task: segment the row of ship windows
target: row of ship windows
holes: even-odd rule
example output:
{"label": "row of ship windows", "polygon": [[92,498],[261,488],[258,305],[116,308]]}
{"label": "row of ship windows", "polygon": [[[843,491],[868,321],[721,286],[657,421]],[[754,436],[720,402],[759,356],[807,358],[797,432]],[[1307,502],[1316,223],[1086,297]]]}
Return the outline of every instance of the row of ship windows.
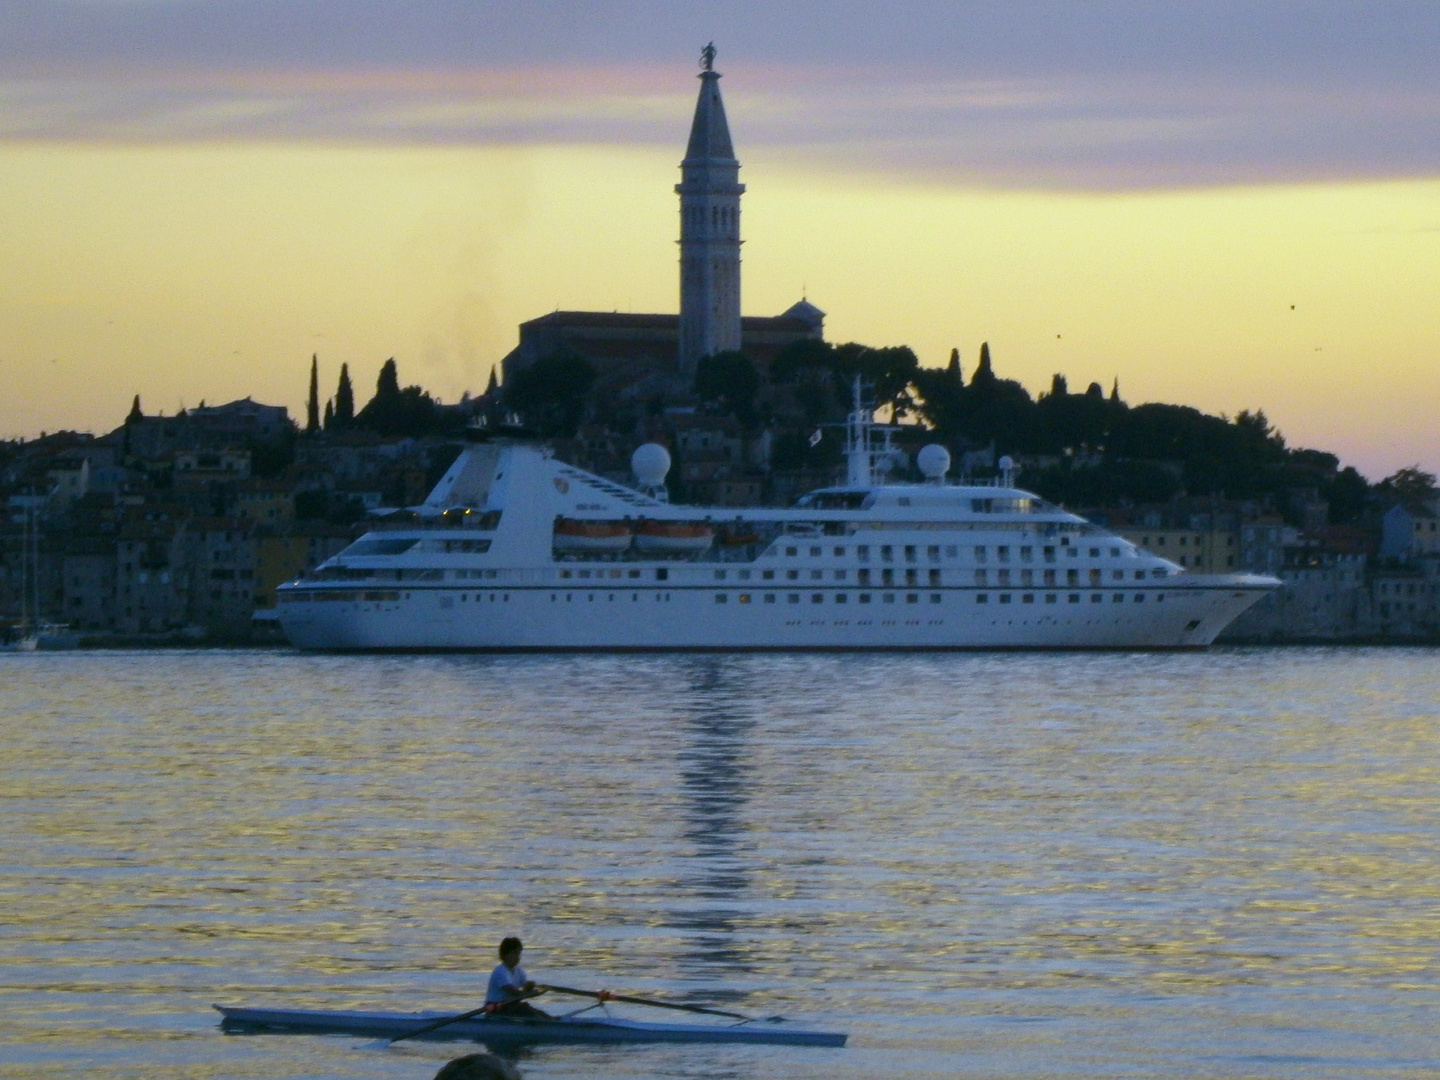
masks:
{"label": "row of ship windows", "polygon": [[[831,603],[842,604],[849,603],[849,593],[833,593]],[[1036,593],[1021,593],[1020,603],[1031,604],[1038,602]],[[997,601],[1002,604],[1011,604],[1014,598],[1013,593],[997,593]],[[1065,600],[1072,605],[1082,603],[1082,593],[1068,593]],[[750,593],[739,593],[735,598],[739,604],[750,604],[754,598]],[[785,602],[795,604],[802,603],[802,593],[785,594]],[[860,593],[855,596],[856,602],[863,604],[871,603],[873,598],[871,593]],[[920,593],[905,593],[904,603],[914,604],[920,602]],[[990,593],[978,593],[973,597],[976,604],[990,603]],[[723,604],[729,603],[730,593],[715,593],[714,603]],[[813,604],[826,603],[825,593],[812,593],[809,600]],[[881,593],[880,603],[896,603],[896,593]],[[1058,593],[1045,593],[1043,603],[1054,604],[1059,602]],[[931,604],[943,603],[943,593],[930,593],[927,598]],[[760,594],[764,603],[777,603],[777,593]],[[1090,603],[1104,603],[1104,593],[1091,593]],[[1112,593],[1111,603],[1125,603],[1125,593]],[[1132,592],[1132,601],[1136,603],[1145,602],[1145,592]],[[1165,593],[1152,594],[1156,603],[1165,601]]]}
{"label": "row of ship windows", "polygon": [[[886,586],[897,584],[895,569],[883,568],[876,583]],[[973,571],[973,584],[984,586],[991,584],[989,569],[981,568]],[[872,584],[872,570],[860,567],[855,573],[855,581],[863,587]],[[1044,569],[1042,573],[1043,585],[1060,585],[1058,569]],[[1065,584],[1072,586],[1081,585],[1081,568],[1067,568]],[[995,583],[1004,586],[1011,584],[1012,570],[1003,568],[995,571]],[[911,586],[920,584],[919,569],[905,569],[903,584]],[[1022,568],[1018,573],[1021,586],[1036,584],[1034,570]],[[1102,568],[1088,568],[1088,582],[1092,585],[1100,585],[1105,574]],[[929,586],[941,586],[942,570],[931,569],[926,572]],[[838,582],[849,581],[849,570],[839,569],[829,572],[831,579]],[[1148,571],[1148,577],[1159,580],[1169,576],[1168,571],[1161,566]],[[810,581],[825,581],[827,571],[816,569],[808,571]],[[1111,581],[1127,580],[1127,571],[1115,569],[1110,572]],[[801,570],[785,570],[785,580],[798,581],[801,577]],[[760,581],[776,580],[776,570],[760,571]],[[751,570],[736,571],[736,579],[743,581],[751,580]],[[713,571],[715,580],[725,581],[730,571],[721,569]],[[1147,577],[1146,569],[1133,570],[1134,581],[1144,581]]]}
{"label": "row of ship windows", "polygon": [[[330,590],[318,590],[314,592],[281,593],[280,603],[315,602],[398,602],[402,595],[399,590],[368,590],[361,592]],[[772,593],[759,594],[733,593],[736,603],[749,604],[759,595],[763,603],[776,603],[780,594]],[[473,602],[510,602],[510,593],[473,593]],[[838,604],[849,603],[850,593],[838,592],[831,595],[831,602]],[[797,604],[802,602],[802,593],[784,593],[786,603]],[[868,604],[874,599],[871,593],[859,593],[854,595],[857,603]],[[715,604],[729,603],[732,594],[722,592],[714,594]],[[880,603],[896,603],[897,593],[880,593]],[[825,603],[826,593],[809,593],[811,604]],[[920,593],[904,593],[904,603],[920,603]],[[997,593],[998,603],[1007,604],[1013,602],[1013,593]],[[655,602],[671,602],[671,593],[652,593]],[[985,604],[990,602],[990,593],[976,593],[974,603]],[[928,602],[938,604],[943,602],[943,593],[928,593]],[[1036,593],[1021,593],[1021,603],[1036,603]],[[1082,602],[1082,593],[1068,593],[1067,603],[1077,604]],[[1058,593],[1045,593],[1042,601],[1049,604],[1058,603]],[[1104,593],[1090,593],[1090,603],[1103,603]],[[1112,593],[1111,603],[1125,603],[1125,593]],[[1145,592],[1132,592],[1132,602],[1145,602]],[[1151,594],[1156,603],[1165,601],[1165,593]],[[462,602],[470,602],[471,594],[461,593],[458,598]],[[567,593],[563,595],[566,602],[572,602],[575,594]],[[596,593],[585,594],[586,601],[594,602]],[[632,601],[638,601],[640,593],[631,593]],[[551,593],[551,601],[556,601],[560,594]],[[616,593],[604,594],[613,602]],[[412,594],[406,591],[403,596],[408,601]]]}
{"label": "row of ship windows", "polygon": [[[1032,545],[994,545],[993,550],[995,559],[1000,562],[1012,561],[1012,552],[1017,552],[1019,561],[1026,562],[1035,561],[1036,547]],[[920,545],[877,545],[879,561],[895,561],[897,547],[907,563],[919,561]],[[1042,545],[1040,551],[1045,562],[1055,562],[1061,549],[1070,558],[1080,558],[1081,548],[1062,541],[1062,545]],[[943,556],[952,560],[960,557],[960,545],[926,545],[925,556],[929,562],[939,562]],[[1088,548],[1089,558],[1101,558],[1107,551],[1109,557],[1114,558],[1137,554],[1132,548],[1119,546],[1103,547],[1093,546]],[[783,548],[785,557],[825,557],[825,545],[811,545],[803,549],[796,545]],[[975,562],[987,562],[992,549],[991,545],[974,545],[972,550]],[[871,559],[872,545],[857,545],[854,550],[856,558],[863,562]],[[836,545],[830,550],[834,558],[845,558],[849,551],[848,546]]]}

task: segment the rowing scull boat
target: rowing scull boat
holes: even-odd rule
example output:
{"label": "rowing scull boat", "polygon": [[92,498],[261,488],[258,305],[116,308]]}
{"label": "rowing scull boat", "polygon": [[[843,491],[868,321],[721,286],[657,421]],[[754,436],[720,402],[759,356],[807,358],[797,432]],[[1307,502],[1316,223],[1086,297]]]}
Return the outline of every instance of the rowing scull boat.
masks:
{"label": "rowing scull boat", "polygon": [[[493,1045],[552,1042],[589,1043],[691,1042],[702,1043],[740,1043],[844,1047],[846,1033],[800,1030],[765,1021],[728,1025],[642,1022],[608,1017],[559,1017],[546,1020],[488,1015],[450,1024],[417,1037],[440,1040],[471,1040]],[[222,1015],[222,1028],[229,1032],[269,1032],[346,1034],[377,1038],[395,1038],[443,1018],[448,1014],[247,1008],[214,1005]]]}

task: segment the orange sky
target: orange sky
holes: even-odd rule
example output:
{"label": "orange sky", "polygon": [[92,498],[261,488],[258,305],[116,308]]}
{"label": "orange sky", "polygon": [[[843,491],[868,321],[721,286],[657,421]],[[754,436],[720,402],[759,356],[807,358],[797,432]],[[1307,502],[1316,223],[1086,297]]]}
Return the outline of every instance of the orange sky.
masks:
{"label": "orange sky", "polygon": [[[247,395],[301,410],[310,354],[319,353],[325,388],[348,361],[364,399],[384,358],[397,356],[403,382],[418,382],[448,400],[483,388],[491,367],[515,342],[518,322],[557,308],[675,311],[678,148],[530,146],[450,148],[270,142],[128,145],[0,142],[0,381],[0,436],[68,427],[104,431],[119,422],[137,391],[149,412]],[[774,147],[744,153],[744,311],[777,314],[805,292],[827,312],[830,339],[913,346],[925,364],[941,364],[958,345],[968,372],[982,340],[990,341],[999,372],[1039,392],[1059,370],[1075,389],[1119,377],[1127,401],[1178,401],[1221,413],[1262,407],[1293,443],[1331,449],[1375,479],[1413,461],[1439,471],[1440,341],[1440,181],[1340,182],[1099,193],[990,189],[795,162]]]}

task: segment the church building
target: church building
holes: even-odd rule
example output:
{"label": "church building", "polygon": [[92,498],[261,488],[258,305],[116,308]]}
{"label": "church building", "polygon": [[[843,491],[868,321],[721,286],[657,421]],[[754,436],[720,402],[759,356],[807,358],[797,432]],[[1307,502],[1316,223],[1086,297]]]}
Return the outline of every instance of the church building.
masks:
{"label": "church building", "polygon": [[659,381],[684,388],[692,384],[699,360],[718,352],[740,349],[763,368],[785,345],[802,338],[823,338],[824,313],[804,298],[777,317],[741,316],[741,197],[744,193],[719,87],[720,73],[713,70],[714,45],[702,51],[701,86],[676,192],[680,199],[680,314],[625,314],[610,312],[557,311],[523,323],[519,329],[520,343],[501,361],[504,380],[543,357],[560,351],[581,355],[595,365],[602,382],[637,383]]}

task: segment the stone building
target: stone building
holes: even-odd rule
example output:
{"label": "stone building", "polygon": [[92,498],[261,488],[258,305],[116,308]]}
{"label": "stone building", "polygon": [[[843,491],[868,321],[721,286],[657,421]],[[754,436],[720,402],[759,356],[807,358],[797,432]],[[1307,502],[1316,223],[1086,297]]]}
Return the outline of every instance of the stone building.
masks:
{"label": "stone building", "polygon": [[1389,558],[1405,559],[1423,556],[1440,556],[1440,501],[1393,505],[1382,517],[1380,555]]}
{"label": "stone building", "polygon": [[757,364],[766,365],[785,345],[802,338],[823,338],[824,312],[803,298],[777,317],[741,316],[740,201],[744,190],[719,87],[720,74],[710,66],[714,51],[708,50],[677,191],[680,198],[680,310],[678,314],[625,314],[616,312],[556,311],[520,325],[518,345],[501,360],[502,377],[506,381],[541,358],[563,351],[584,357],[596,367],[602,382],[611,392],[673,385],[689,388],[700,360],[717,352],[741,349]]}

